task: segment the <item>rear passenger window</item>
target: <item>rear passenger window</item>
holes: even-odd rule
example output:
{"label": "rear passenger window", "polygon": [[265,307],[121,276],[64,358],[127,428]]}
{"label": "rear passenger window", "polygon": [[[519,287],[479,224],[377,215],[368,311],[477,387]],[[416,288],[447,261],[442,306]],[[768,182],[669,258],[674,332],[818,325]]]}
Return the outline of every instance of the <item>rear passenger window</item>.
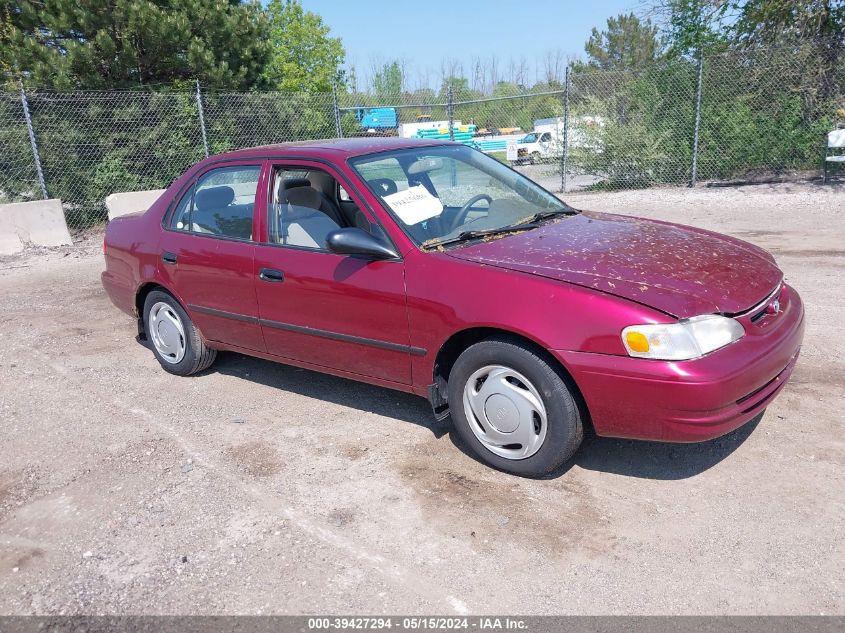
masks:
{"label": "rear passenger window", "polygon": [[186,193],[175,210],[171,223],[171,228],[178,230],[247,240],[252,239],[254,205],[260,170],[260,166],[239,166],[221,168],[210,171],[203,175],[192,189]]}

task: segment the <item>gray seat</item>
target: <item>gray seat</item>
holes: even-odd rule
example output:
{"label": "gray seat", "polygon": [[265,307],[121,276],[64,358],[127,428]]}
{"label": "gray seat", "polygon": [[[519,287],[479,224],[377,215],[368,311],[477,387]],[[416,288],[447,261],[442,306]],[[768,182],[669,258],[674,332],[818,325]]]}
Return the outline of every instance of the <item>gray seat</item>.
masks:
{"label": "gray seat", "polygon": [[194,208],[192,212],[192,231],[222,235],[244,239],[251,239],[254,203],[238,204],[232,204],[235,198],[234,188],[227,186],[217,186],[201,189],[194,195]]}
{"label": "gray seat", "polygon": [[326,236],[332,231],[338,229],[339,225],[322,212],[300,206],[292,205],[288,207],[288,215],[282,234],[282,243],[295,246],[326,249]]}
{"label": "gray seat", "polygon": [[194,208],[191,214],[192,230],[199,232],[216,233],[217,221],[216,215],[231,205],[235,196],[233,188],[226,186],[217,186],[198,190],[194,197]]}
{"label": "gray seat", "polygon": [[220,209],[227,207],[233,202],[235,196],[234,189],[228,186],[216,186],[198,190],[194,200],[197,210]]}
{"label": "gray seat", "polygon": [[283,199],[293,205],[302,206],[317,210],[325,214],[339,226],[346,224],[343,216],[337,206],[326,196],[315,188],[310,186],[310,181],[303,179],[295,179],[284,183],[282,193]]}
{"label": "gray seat", "polygon": [[311,186],[309,181],[302,179],[291,180],[283,183],[279,193],[279,243],[310,248],[326,248],[326,236],[333,230],[340,228],[340,213],[322,194]]}

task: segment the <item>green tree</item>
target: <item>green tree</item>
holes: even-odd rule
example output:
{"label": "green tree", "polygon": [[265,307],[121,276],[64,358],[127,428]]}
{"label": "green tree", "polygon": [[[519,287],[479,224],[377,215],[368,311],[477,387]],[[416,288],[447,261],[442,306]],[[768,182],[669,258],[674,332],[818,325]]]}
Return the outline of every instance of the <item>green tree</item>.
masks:
{"label": "green tree", "polygon": [[47,2],[35,0],[0,0],[3,37],[0,41],[0,68],[12,75],[26,76],[29,82],[41,87],[103,89],[189,82],[199,79],[203,84],[221,88],[242,89],[253,87],[260,77],[269,54],[267,21],[258,3],[242,3],[238,0],[55,0]]}
{"label": "green tree", "polygon": [[840,0],[791,0],[787,2],[783,0],[731,0],[731,8],[739,15],[733,26],[733,31],[740,40],[765,45],[785,43],[811,39],[830,38],[832,42],[841,45],[845,39],[845,3]]}
{"label": "green tree", "polygon": [[818,89],[820,98],[827,99],[835,95],[841,87],[836,74],[841,73],[840,63],[845,55],[845,2],[839,0],[731,0],[731,6],[737,17],[731,30],[738,45],[746,49],[764,46],[804,46],[810,49],[812,58],[807,68],[807,78],[813,85],[807,87],[811,90]]}
{"label": "green tree", "polygon": [[660,53],[660,45],[657,38],[658,29],[648,20],[642,21],[632,13],[607,19],[607,29],[603,32],[594,27],[585,47],[588,58],[586,66],[593,69],[638,71],[653,63]]}
{"label": "green tree", "polygon": [[404,77],[402,67],[398,61],[394,60],[393,62],[384,64],[381,69],[374,74],[373,79],[373,91],[377,99],[391,103],[398,103],[401,99],[404,82]]}
{"label": "green tree", "polygon": [[346,56],[340,38],[329,37],[330,29],[318,14],[305,10],[298,0],[271,0],[266,9],[270,22],[270,40],[272,47],[272,54],[265,76],[270,85],[283,91],[330,92],[334,83],[343,83],[343,73],[340,68]]}
{"label": "green tree", "polygon": [[445,77],[442,81],[441,87],[438,95],[438,99],[443,102],[447,102],[449,86],[451,85],[453,101],[464,101],[478,98],[481,94],[470,89],[469,82],[467,78],[453,75]]}
{"label": "green tree", "polygon": [[728,42],[725,33],[724,21],[728,8],[728,0],[664,0],[657,3],[658,11],[664,15],[669,54],[673,56],[686,56],[697,57],[702,54],[725,48]]}

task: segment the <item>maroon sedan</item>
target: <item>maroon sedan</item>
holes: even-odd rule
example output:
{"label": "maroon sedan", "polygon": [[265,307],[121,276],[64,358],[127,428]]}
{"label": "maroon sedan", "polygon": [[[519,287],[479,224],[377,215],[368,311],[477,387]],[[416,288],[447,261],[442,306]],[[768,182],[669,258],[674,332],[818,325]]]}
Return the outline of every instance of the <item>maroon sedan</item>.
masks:
{"label": "maroon sedan", "polygon": [[188,169],[146,213],[112,220],[106,232],[103,284],[115,305],[138,319],[139,332],[166,371],[185,376],[209,368],[219,350],[230,350],[426,396],[439,419],[450,413],[457,432],[481,459],[500,469],[528,476],[548,474],[568,460],[578,447],[588,420],[598,435],[681,442],[705,440],[727,433],[757,416],[783,388],[795,365],[804,332],[803,303],[768,253],[748,243],[698,229],[616,215],[579,212],[500,162],[463,145],[403,139],[353,139],[260,147],[212,157]]}

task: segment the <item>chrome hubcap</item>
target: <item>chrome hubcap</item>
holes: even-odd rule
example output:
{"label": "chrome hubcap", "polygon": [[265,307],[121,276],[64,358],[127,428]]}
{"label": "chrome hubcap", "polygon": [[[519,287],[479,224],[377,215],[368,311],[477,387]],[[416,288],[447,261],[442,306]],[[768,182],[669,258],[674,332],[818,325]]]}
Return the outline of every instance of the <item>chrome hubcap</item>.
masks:
{"label": "chrome hubcap", "polygon": [[466,382],[463,392],[463,402],[465,413],[474,434],[485,447],[496,455],[513,460],[524,459],[533,455],[542,447],[547,431],[547,415],[545,406],[539,392],[525,376],[508,367],[497,365],[484,366],[472,374]]}
{"label": "chrome hubcap", "polygon": [[180,317],[171,306],[163,302],[157,302],[152,307],[149,314],[149,336],[156,349],[166,362],[177,365],[185,356],[185,331]]}

